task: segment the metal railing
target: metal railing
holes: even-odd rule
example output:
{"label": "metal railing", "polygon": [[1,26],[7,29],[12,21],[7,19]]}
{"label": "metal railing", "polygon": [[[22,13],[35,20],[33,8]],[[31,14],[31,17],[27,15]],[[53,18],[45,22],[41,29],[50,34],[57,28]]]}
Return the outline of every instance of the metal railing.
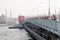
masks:
{"label": "metal railing", "polygon": [[47,30],[52,32],[60,36],[60,21],[52,20],[39,19],[27,19],[26,21],[39,26],[45,29],[47,29]]}

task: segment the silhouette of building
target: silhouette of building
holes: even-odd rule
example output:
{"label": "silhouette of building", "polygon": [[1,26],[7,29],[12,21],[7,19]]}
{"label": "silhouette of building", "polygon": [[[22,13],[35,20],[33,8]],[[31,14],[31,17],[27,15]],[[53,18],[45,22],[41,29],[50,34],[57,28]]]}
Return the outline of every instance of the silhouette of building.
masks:
{"label": "silhouette of building", "polygon": [[0,18],[0,24],[6,24],[6,17],[3,15],[1,15]]}

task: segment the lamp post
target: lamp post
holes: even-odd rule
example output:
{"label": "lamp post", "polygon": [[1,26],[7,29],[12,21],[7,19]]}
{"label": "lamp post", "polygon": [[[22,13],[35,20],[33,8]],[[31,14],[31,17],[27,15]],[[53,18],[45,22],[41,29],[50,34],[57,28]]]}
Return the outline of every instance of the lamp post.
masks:
{"label": "lamp post", "polygon": [[[40,14],[40,10],[39,12],[41,3],[40,1],[37,6],[37,11],[38,15],[37,15],[39,19]],[[39,4],[40,4],[40,5],[39,6]]]}
{"label": "lamp post", "polygon": [[50,0],[49,1],[49,10],[48,14],[50,17]]}

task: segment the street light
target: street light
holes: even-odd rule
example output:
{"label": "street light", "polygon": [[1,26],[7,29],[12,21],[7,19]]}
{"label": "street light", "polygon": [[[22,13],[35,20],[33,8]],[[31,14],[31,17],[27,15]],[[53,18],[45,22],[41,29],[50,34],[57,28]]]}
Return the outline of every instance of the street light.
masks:
{"label": "street light", "polygon": [[48,14],[50,17],[50,0],[49,1],[49,10]]}
{"label": "street light", "polygon": [[39,19],[40,13],[39,15],[40,11],[39,13],[40,8],[40,4],[42,4],[42,2],[39,2],[37,6],[37,11],[38,15],[37,15]]}

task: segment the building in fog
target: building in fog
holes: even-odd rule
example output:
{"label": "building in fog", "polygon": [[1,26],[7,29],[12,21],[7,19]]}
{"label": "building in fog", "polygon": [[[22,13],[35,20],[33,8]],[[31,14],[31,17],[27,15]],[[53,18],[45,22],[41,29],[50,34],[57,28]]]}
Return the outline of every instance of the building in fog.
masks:
{"label": "building in fog", "polygon": [[3,15],[1,15],[0,18],[0,24],[4,24],[11,25],[15,25],[17,20],[16,18],[7,18]]}
{"label": "building in fog", "polygon": [[6,17],[3,15],[1,15],[0,18],[0,24],[6,24]]}
{"label": "building in fog", "polygon": [[7,18],[7,25],[15,25],[17,21],[17,19],[15,18]]}

